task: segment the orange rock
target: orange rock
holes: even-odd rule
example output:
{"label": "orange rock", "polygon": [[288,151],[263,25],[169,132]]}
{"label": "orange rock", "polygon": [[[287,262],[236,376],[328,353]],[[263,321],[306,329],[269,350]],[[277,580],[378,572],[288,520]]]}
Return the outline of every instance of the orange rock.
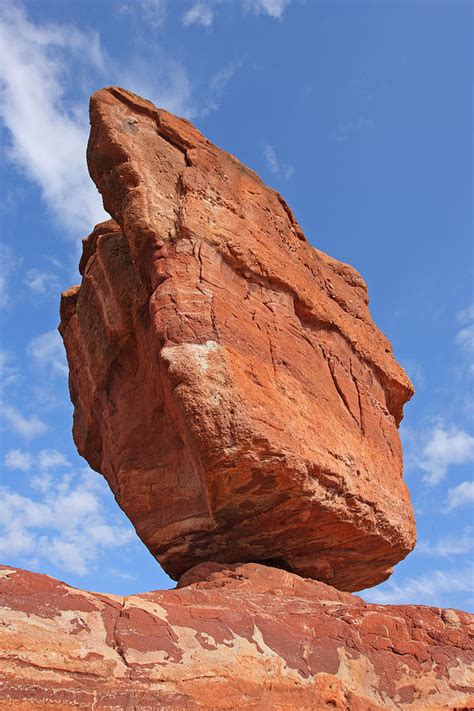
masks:
{"label": "orange rock", "polygon": [[114,220],[99,225],[85,241],[81,263],[82,285],[63,293],[60,328],[68,354],[71,396],[74,404],[74,436],[79,452],[107,479],[118,502],[133,523],[140,538],[174,579],[199,562],[265,561],[348,591],[379,584],[415,545],[415,527],[409,495],[402,478],[402,456],[398,430],[403,407],[414,391],[407,377],[393,357],[390,344],[370,319],[366,284],[354,269],[310,246],[283,198],[231,155],[215,147],[188,123],[119,88],[109,88],[95,93],[91,102],[91,133],[88,150],[89,169]]}
{"label": "orange rock", "polygon": [[224,566],[205,563],[187,572],[177,589],[122,597],[76,590],[47,576],[6,567],[0,570],[0,705],[2,709],[108,710],[115,709],[149,711],[160,709],[247,709],[275,711],[341,709],[346,711],[467,709],[474,707],[472,617],[464,612],[419,606],[391,606],[367,605],[359,598],[297,575],[255,564]]}

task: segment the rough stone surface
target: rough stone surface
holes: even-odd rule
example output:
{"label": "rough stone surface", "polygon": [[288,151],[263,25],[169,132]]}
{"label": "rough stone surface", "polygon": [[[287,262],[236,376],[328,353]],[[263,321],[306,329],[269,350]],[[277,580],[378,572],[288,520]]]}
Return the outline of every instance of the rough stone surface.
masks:
{"label": "rough stone surface", "polygon": [[47,576],[4,567],[0,571],[0,705],[2,709],[108,710],[213,709],[297,710],[344,709],[348,711],[469,709],[474,707],[472,616],[459,611],[417,606],[389,606],[367,605],[359,598],[321,583],[257,564],[225,566],[210,563],[197,566],[184,576],[178,589],[121,597],[76,590]]}
{"label": "rough stone surface", "polygon": [[310,246],[285,201],[235,158],[212,145],[192,125],[123,90],[114,88],[98,91],[91,100],[91,133],[88,151],[89,170],[114,220],[99,225],[85,241],[81,263],[82,285],[63,293],[60,329],[67,348],[76,446],[92,467],[103,474],[142,540],[174,579],[197,563],[208,561],[265,561],[346,590],[358,590],[381,582],[416,543],[410,496],[402,479],[402,455],[398,432],[403,406],[412,394],[412,385],[394,358],[389,342],[371,321],[365,282],[354,269]]}

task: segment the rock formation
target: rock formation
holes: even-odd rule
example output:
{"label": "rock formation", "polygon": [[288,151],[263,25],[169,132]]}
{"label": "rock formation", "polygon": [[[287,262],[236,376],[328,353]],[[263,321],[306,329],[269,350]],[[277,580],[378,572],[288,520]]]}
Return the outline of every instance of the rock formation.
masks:
{"label": "rock formation", "polygon": [[158,709],[249,709],[271,711],[342,709],[349,711],[470,709],[474,707],[472,617],[459,611],[416,606],[390,606],[366,605],[361,599],[321,583],[256,564],[226,566],[201,564],[187,573],[176,590],[151,592],[125,598],[76,590],[45,575],[7,568],[0,569],[0,708],[30,711],[36,709],[154,711]]}
{"label": "rock formation", "polygon": [[176,589],[123,596],[79,591],[47,576],[8,567],[0,569],[0,695],[1,709],[76,710],[241,709],[292,711],[334,708],[347,711],[474,709],[472,619],[467,613],[417,606],[372,606],[347,592],[380,583],[415,544],[413,512],[403,479],[398,425],[413,388],[369,316],[366,284],[355,270],[310,247],[284,200],[230,155],[213,146],[192,125],[123,90],[110,87],[92,97],[88,165],[112,219],[97,226],[85,241],[80,266],[83,282],[62,295],[60,328],[68,354],[76,446],[93,468],[102,473],[141,538],[171,576],[180,579]]}
{"label": "rock formation", "polygon": [[403,481],[401,447],[397,429],[413,387],[393,356],[390,344],[370,319],[366,283],[352,267],[337,261],[309,245],[285,200],[231,155],[215,147],[188,123],[119,88],[108,88],[92,96],[88,165],[112,221],[100,224],[84,242],[81,285],[63,293],[60,328],[68,354],[71,396],[74,404],[74,436],[79,452],[104,476],[143,542],[174,579],[201,561],[264,562],[352,591],[380,583],[415,544],[415,527],[409,495]]}

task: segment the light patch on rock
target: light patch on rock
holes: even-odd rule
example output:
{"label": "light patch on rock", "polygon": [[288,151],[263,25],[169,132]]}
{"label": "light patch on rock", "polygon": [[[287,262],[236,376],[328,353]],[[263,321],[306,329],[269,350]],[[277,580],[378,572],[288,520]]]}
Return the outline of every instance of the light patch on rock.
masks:
{"label": "light patch on rock", "polygon": [[15,574],[16,572],[15,570],[5,569],[0,569],[0,579],[4,579],[9,577],[11,575]]}
{"label": "light patch on rock", "polygon": [[216,351],[219,347],[217,342],[209,340],[202,344],[186,343],[169,346],[165,346],[161,351],[161,356],[168,362],[171,367],[180,367],[187,366],[191,363],[195,364],[199,369],[203,373],[207,372],[210,364],[208,358],[209,354]]}

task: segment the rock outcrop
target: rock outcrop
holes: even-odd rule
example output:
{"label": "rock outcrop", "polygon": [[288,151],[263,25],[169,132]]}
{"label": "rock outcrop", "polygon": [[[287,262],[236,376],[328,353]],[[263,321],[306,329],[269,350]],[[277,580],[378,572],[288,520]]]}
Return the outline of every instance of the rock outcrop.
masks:
{"label": "rock outcrop", "polygon": [[111,710],[204,709],[313,710],[330,708],[350,711],[470,709],[474,707],[472,617],[463,612],[418,606],[389,606],[367,605],[359,598],[315,581],[255,564],[228,566],[201,564],[187,573],[176,590],[151,592],[127,597],[84,592],[70,587],[47,576],[10,568],[0,569],[0,696],[2,709]]}
{"label": "rock outcrop", "polygon": [[102,473],[146,546],[175,580],[194,565],[211,559],[227,563],[261,561],[353,591],[380,583],[415,544],[415,527],[409,495],[402,478],[402,452],[397,428],[413,387],[393,356],[389,342],[370,320],[366,284],[354,269],[310,246],[283,198],[231,155],[215,147],[190,124],[119,88],[108,88],[92,96],[88,165],[112,220],[97,226],[84,243],[81,285],[63,293],[60,328],[68,354],[76,447],[93,468]]}

